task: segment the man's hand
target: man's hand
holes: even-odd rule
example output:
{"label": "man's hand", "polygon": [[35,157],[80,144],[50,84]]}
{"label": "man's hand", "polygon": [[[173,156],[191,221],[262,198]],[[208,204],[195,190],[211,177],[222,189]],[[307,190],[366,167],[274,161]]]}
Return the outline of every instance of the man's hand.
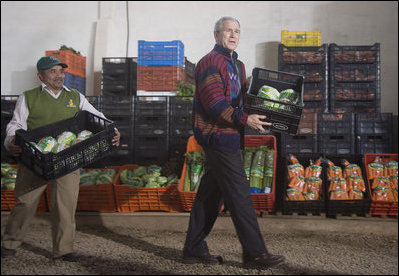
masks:
{"label": "man's hand", "polygon": [[247,125],[251,128],[255,130],[261,131],[265,131],[266,130],[262,127],[265,126],[270,126],[273,124],[269,122],[261,121],[267,117],[265,115],[251,114],[250,116],[249,114],[247,121]]}
{"label": "man's hand", "polygon": [[15,137],[13,138],[12,139],[9,144],[9,149],[12,155],[15,156],[19,156],[21,154],[22,150],[19,146],[15,144]]}
{"label": "man's hand", "polygon": [[113,141],[113,145],[118,146],[120,145],[120,135],[119,131],[115,128],[115,134],[116,134],[113,138],[112,143]]}

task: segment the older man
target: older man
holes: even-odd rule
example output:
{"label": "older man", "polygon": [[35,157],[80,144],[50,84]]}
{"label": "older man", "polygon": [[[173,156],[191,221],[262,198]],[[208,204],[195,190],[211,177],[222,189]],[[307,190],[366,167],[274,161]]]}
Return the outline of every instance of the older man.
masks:
{"label": "older man", "polygon": [[210,254],[205,239],[210,232],[218,215],[222,202],[226,205],[231,214],[243,251],[243,261],[246,266],[270,267],[284,262],[284,256],[273,255],[268,252],[261,234],[249,189],[249,184],[245,173],[240,151],[243,141],[243,131],[245,126],[262,131],[264,126],[270,126],[271,123],[263,121],[267,116],[254,114],[249,115],[244,112],[242,107],[245,100],[245,71],[244,64],[237,59],[238,55],[235,51],[239,43],[240,35],[240,26],[239,21],[231,17],[223,17],[216,22],[214,32],[216,44],[211,52],[202,58],[198,63],[195,70],[196,89],[193,106],[193,124],[194,136],[205,152],[205,172],[202,178],[190,215],[190,220],[183,252],[183,261],[187,263],[200,263],[217,264],[223,261],[222,257]]}

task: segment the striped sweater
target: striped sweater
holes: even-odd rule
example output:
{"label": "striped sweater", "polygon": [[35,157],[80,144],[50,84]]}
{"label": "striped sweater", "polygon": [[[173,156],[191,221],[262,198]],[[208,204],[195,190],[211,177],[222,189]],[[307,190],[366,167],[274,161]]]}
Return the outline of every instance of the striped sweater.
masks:
{"label": "striped sweater", "polygon": [[[248,114],[244,113],[242,108],[233,107],[235,103],[239,101],[239,97],[245,98],[245,92],[244,90],[246,77],[244,64],[241,62],[237,63],[237,53],[233,52],[232,58],[229,52],[220,46],[215,45],[214,49],[200,60],[195,69],[195,81],[196,85],[193,106],[192,118],[194,135],[199,144],[203,147],[208,147],[216,150],[232,152],[237,152],[240,148],[240,137],[247,122]],[[239,75],[236,68],[241,65],[242,78],[241,82],[238,82]]]}

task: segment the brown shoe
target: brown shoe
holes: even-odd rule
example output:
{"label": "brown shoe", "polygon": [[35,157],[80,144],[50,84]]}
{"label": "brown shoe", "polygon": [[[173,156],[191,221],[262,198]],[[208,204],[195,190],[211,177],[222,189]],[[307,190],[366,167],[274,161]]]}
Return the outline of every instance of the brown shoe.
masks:
{"label": "brown shoe", "polygon": [[255,257],[244,257],[243,264],[244,262],[244,266],[249,267],[269,268],[280,264],[284,262],[285,259],[284,256],[278,255],[274,255],[266,253],[265,253]]}
{"label": "brown shoe", "polygon": [[79,256],[76,253],[72,252],[73,253],[69,253],[58,257],[53,258],[54,261],[57,260],[65,261],[70,262],[77,262],[79,260]]}
{"label": "brown shoe", "polygon": [[188,255],[184,254],[183,257],[183,262],[187,264],[203,263],[206,264],[219,264],[223,263],[223,259],[221,256],[217,255],[212,255],[208,252],[200,255]]}

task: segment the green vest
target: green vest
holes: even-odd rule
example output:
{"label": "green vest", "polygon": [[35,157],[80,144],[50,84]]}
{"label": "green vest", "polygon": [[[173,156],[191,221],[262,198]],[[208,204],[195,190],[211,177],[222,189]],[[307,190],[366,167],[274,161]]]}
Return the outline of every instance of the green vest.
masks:
{"label": "green vest", "polygon": [[30,130],[63,120],[74,117],[79,110],[80,98],[79,92],[73,89],[69,92],[64,89],[60,92],[62,94],[56,99],[44,91],[40,85],[39,87],[24,92],[26,104],[29,111],[29,115],[27,119],[27,129]]}

